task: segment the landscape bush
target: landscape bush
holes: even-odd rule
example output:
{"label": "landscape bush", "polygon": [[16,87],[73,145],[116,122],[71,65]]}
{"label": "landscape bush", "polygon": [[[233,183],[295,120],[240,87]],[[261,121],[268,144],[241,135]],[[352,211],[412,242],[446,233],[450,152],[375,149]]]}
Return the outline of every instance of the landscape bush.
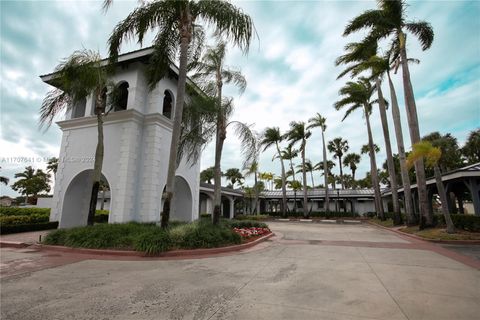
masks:
{"label": "landscape bush", "polygon": [[7,216],[19,216],[38,215],[50,215],[50,208],[32,208],[12,207],[0,207],[0,217]]}
{"label": "landscape bush", "polygon": [[23,232],[35,231],[46,230],[55,229],[59,226],[57,221],[53,222],[45,222],[32,224],[28,224],[8,225],[0,224],[0,233],[3,234],[7,234]]}
{"label": "landscape bush", "polygon": [[236,216],[235,215],[235,220],[266,220],[270,218],[270,215],[263,214],[261,215],[247,215],[241,214]]}

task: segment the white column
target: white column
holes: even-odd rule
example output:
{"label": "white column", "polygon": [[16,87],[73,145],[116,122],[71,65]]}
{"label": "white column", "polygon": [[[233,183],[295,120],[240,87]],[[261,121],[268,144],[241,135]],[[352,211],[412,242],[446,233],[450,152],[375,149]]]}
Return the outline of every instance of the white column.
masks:
{"label": "white column", "polygon": [[233,219],[234,217],[234,211],[235,213],[234,206],[234,199],[232,196],[230,199],[229,197],[230,205],[230,211],[229,215],[230,219]]}

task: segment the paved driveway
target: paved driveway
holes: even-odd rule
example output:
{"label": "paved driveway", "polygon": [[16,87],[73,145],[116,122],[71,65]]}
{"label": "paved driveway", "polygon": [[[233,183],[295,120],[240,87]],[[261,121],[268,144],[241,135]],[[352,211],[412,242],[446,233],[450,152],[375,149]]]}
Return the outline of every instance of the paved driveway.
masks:
{"label": "paved driveway", "polygon": [[28,250],[2,249],[1,310],[2,319],[268,319],[476,319],[480,313],[480,271],[446,256],[446,249],[411,241],[387,231],[364,225],[331,225],[288,223],[270,223],[271,228],[280,236],[249,251],[226,256],[185,260],[148,260],[136,261],[96,260]]}

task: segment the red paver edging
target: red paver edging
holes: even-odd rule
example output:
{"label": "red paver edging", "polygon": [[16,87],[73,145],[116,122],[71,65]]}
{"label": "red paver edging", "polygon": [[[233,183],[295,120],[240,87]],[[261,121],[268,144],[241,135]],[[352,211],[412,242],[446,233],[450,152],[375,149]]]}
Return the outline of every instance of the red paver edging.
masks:
{"label": "red paver edging", "polygon": [[443,244],[449,244],[468,245],[480,245],[480,240],[450,240],[430,239],[424,238],[416,235],[404,232],[399,230],[386,227],[377,224],[370,221],[368,221],[369,224],[387,230],[394,232],[398,234],[413,238],[417,240],[420,240],[428,242]]}
{"label": "red paver edging", "polygon": [[0,248],[8,248],[6,247],[13,248],[24,248],[29,246],[29,244],[21,242],[5,241],[0,241]]}
{"label": "red paver edging", "polygon": [[84,249],[86,248],[73,248],[62,246],[58,246],[37,244],[32,246],[33,247],[40,250],[46,250],[64,252],[69,253],[90,254],[104,256],[114,256],[137,257],[176,257],[207,256],[230,252],[240,251],[254,246],[266,240],[275,235],[274,233],[269,233],[253,241],[243,244],[224,247],[203,249],[175,250],[169,251],[156,255],[147,255],[142,252],[122,250]]}

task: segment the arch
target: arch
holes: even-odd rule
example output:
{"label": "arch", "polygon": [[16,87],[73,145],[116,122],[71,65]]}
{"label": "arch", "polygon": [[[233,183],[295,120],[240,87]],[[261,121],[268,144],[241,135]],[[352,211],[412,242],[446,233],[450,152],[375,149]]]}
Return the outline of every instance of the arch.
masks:
{"label": "arch", "polygon": [[86,98],[84,97],[75,102],[73,107],[72,114],[72,119],[75,118],[83,117],[85,116],[86,104]]}
{"label": "arch", "polygon": [[174,196],[172,202],[173,206],[173,210],[171,214],[172,220],[183,221],[192,221],[192,211],[193,199],[191,190],[187,181],[183,177],[179,176],[175,176],[175,181]]}
{"label": "arch", "polygon": [[[88,212],[89,202],[90,204],[91,188],[87,187],[91,185],[93,170],[89,169],[90,170],[85,170],[77,174],[71,181],[68,186],[64,195],[60,221],[60,228],[69,228],[79,226],[83,226],[87,224]],[[110,185],[106,178],[102,173],[102,180]],[[97,199],[97,206],[99,204]]]}
{"label": "arch", "polygon": [[164,91],[164,95],[162,109],[162,114],[166,117],[170,119],[172,119],[172,114],[174,102],[174,97],[173,93],[169,90],[168,89]]}
{"label": "arch", "polygon": [[128,97],[128,90],[129,86],[128,82],[124,81],[121,81],[121,82],[117,84],[116,89],[115,96],[114,107],[113,111],[115,112],[125,110],[127,109]]}

